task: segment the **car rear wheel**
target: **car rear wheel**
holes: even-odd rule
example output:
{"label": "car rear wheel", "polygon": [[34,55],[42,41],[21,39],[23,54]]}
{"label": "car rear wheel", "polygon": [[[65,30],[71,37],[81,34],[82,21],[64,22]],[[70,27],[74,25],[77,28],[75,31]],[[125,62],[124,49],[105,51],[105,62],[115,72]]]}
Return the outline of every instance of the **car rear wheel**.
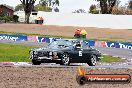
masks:
{"label": "car rear wheel", "polygon": [[70,63],[70,58],[68,54],[66,53],[65,52],[62,56],[61,61],[61,65],[69,65]]}
{"label": "car rear wheel", "polygon": [[40,65],[41,63],[41,62],[34,60],[32,60],[32,64],[35,65]]}
{"label": "car rear wheel", "polygon": [[86,63],[90,66],[95,66],[97,62],[97,57],[95,55],[91,55],[90,60]]}

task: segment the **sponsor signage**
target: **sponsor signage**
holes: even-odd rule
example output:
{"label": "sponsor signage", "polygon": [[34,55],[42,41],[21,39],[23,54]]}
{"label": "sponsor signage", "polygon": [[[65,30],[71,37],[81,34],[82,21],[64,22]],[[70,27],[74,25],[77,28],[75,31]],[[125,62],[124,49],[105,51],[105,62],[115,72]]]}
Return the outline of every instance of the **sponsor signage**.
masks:
{"label": "sponsor signage", "polygon": [[4,34],[0,34],[0,40],[4,40],[15,41],[27,41],[27,36],[19,35],[14,35]]}
{"label": "sponsor signage", "polygon": [[[23,41],[36,42],[43,43],[41,42],[51,43],[51,42],[56,40],[59,39],[64,39],[62,38],[54,38],[39,36],[30,36],[16,35],[4,34],[0,34],[0,40],[4,40],[15,41]],[[106,48],[104,47],[116,48],[131,49],[132,49],[132,43],[118,42],[113,42],[99,41],[89,40],[85,40],[83,41],[88,42],[86,43],[90,46],[101,47]]]}
{"label": "sponsor signage", "polygon": [[126,83],[130,83],[131,81],[131,76],[128,74],[90,74],[86,73],[86,71],[80,67],[78,69],[78,74],[76,78],[76,80],[79,85],[83,85],[87,83],[87,84],[92,83],[108,83],[117,84],[124,83],[122,84]]}

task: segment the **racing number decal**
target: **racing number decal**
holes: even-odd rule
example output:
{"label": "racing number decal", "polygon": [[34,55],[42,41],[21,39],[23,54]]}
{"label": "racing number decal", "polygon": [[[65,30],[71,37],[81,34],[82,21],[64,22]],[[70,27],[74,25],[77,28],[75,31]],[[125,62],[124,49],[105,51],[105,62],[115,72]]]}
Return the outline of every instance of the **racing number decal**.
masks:
{"label": "racing number decal", "polygon": [[79,56],[82,56],[82,51],[79,51]]}

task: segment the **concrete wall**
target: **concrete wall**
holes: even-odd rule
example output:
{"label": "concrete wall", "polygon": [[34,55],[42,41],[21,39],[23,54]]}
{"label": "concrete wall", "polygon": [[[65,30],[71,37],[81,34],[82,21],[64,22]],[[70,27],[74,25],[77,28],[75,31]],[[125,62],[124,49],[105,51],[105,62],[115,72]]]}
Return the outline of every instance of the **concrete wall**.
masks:
{"label": "concrete wall", "polygon": [[117,15],[101,14],[90,14],[86,13],[82,14],[81,12],[81,14],[77,13],[55,13],[43,12],[39,11],[37,16],[42,16],[45,20],[44,24],[47,25],[52,25],[67,26],[74,26],[87,27],[91,27],[106,28],[122,29],[132,29],[132,15]]}

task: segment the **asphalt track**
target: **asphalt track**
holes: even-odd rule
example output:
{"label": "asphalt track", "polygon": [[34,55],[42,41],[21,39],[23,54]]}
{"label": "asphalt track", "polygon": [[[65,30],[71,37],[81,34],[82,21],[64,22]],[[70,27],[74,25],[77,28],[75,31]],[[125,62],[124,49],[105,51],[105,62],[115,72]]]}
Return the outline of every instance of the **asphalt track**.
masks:
{"label": "asphalt track", "polygon": [[[98,62],[96,66],[93,67],[100,68],[130,68],[131,70],[132,66],[132,50],[127,49],[111,48],[107,48],[93,47],[95,48],[99,50],[101,50],[99,51],[103,54],[106,54],[118,57],[122,57],[120,58],[125,59],[127,60],[125,62],[111,63],[104,63]],[[15,66],[26,67],[50,67],[54,68],[53,67],[57,68],[61,68],[74,67],[82,66],[86,68],[94,68],[90,66],[89,66],[86,64],[71,64],[71,66],[64,66],[57,64],[52,63],[50,64],[43,64],[39,66],[34,66],[30,63],[19,63],[19,62],[15,64]],[[48,44],[46,43],[41,43],[27,42],[23,41],[19,42],[9,41],[0,41],[0,43],[15,44],[23,44],[31,46],[36,46],[43,47]],[[1,64],[0,66],[2,66]],[[8,66],[7,64],[6,66]]]}

